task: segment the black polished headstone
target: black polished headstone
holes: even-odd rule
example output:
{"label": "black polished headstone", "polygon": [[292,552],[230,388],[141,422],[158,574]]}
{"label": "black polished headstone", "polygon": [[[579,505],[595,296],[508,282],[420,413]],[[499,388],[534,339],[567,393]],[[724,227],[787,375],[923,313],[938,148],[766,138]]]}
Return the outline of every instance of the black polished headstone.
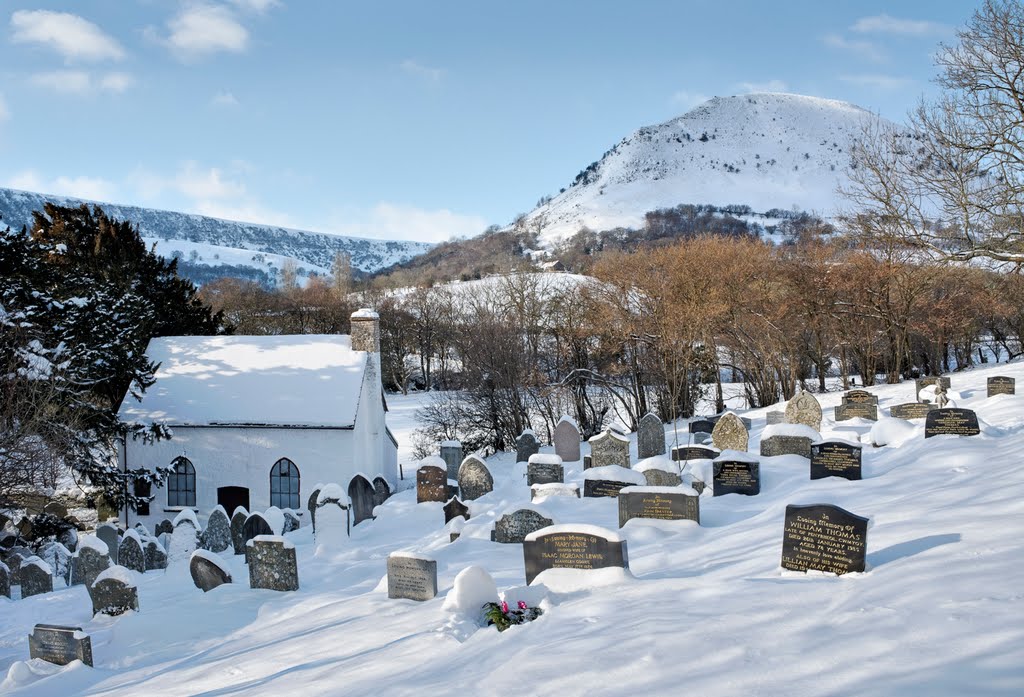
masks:
{"label": "black polished headstone", "polygon": [[66,665],[76,660],[81,660],[85,665],[93,667],[93,660],[91,642],[91,638],[82,631],[81,627],[55,625],[47,624],[35,624],[33,634],[28,636],[30,658],[42,660],[57,665]]}
{"label": "black polished headstone", "polygon": [[642,488],[638,490],[625,490],[618,495],[619,513],[619,528],[623,527],[627,521],[636,518],[667,520],[693,520],[699,523],[699,497],[687,494],[682,491],[676,493],[644,491]]}
{"label": "black polished headstone", "polygon": [[538,536],[534,539],[524,541],[523,547],[525,574],[527,584],[531,583],[543,571],[554,568],[562,568],[591,570],[612,567],[629,568],[626,541],[611,539],[586,531],[562,531]]}
{"label": "black polished headstone", "polygon": [[445,524],[456,518],[461,516],[466,520],[470,520],[469,508],[455,496],[451,500],[446,503],[443,507],[445,518]]}
{"label": "black polished headstone", "polygon": [[636,486],[636,482],[627,482],[599,479],[600,480],[588,479],[584,481],[583,497],[617,497],[621,489],[628,486]]}
{"label": "black polished headstone", "polygon": [[760,491],[760,479],[759,462],[754,462],[731,460],[716,460],[713,464],[714,471],[713,484],[713,495],[716,497],[728,494],[758,495]]}
{"label": "black polished headstone", "polygon": [[1015,395],[1015,378],[1004,376],[995,376],[987,378],[987,396],[990,397],[1000,394],[1004,394]]}
{"label": "black polished headstone", "polygon": [[713,421],[709,419],[698,419],[689,423],[689,433],[712,433],[717,420]]}
{"label": "black polished headstone", "polygon": [[836,441],[813,444],[811,449],[810,480],[819,479],[831,476],[841,477],[850,480],[859,480],[863,477],[861,473],[862,459],[862,448],[856,445]]}
{"label": "black polished headstone", "polygon": [[672,448],[672,459],[676,461],[681,461],[699,459],[715,459],[720,453],[718,450],[706,447],[698,446],[681,446]]}
{"label": "black polished headstone", "polygon": [[941,435],[975,436],[980,434],[979,424],[976,413],[972,410],[960,408],[941,408],[930,411],[926,419],[925,430],[925,438]]}
{"label": "black polished headstone", "polygon": [[371,483],[364,477],[358,475],[351,480],[348,489],[348,495],[351,501],[351,507],[353,519],[353,527],[365,520],[373,519],[373,511],[375,491]]}
{"label": "black polished headstone", "polygon": [[931,411],[937,408],[936,404],[917,402],[895,405],[889,408],[890,416],[894,418],[909,420],[913,419],[926,418]]}
{"label": "black polished headstone", "polygon": [[832,505],[817,504],[813,505],[790,505],[786,506],[781,566],[786,569],[798,571],[817,570],[839,575],[851,572],[864,572],[865,566],[867,531],[869,520]]}

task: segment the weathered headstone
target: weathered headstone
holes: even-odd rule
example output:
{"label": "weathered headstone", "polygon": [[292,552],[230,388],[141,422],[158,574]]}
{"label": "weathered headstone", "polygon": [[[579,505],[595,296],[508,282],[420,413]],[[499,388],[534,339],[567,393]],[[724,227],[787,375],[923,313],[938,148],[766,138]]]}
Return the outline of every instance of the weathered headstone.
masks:
{"label": "weathered headstone", "polygon": [[145,554],[141,541],[136,531],[130,529],[122,538],[119,547],[119,551],[118,558],[121,566],[140,573],[146,572]]}
{"label": "weathered headstone", "polygon": [[155,536],[159,537],[161,534],[168,533],[168,534],[173,533],[174,527],[172,522],[168,519],[164,519],[158,523],[154,531]]}
{"label": "weathered headstone", "polygon": [[732,412],[725,412],[717,422],[712,432],[712,440],[715,447],[721,451],[728,450],[733,450],[744,452],[748,450],[748,432],[740,418]]}
{"label": "weathered headstone", "polygon": [[50,565],[54,578],[66,579],[73,555],[62,543],[55,541],[51,541],[44,544],[40,549],[39,556]]}
{"label": "weathered headstone", "polygon": [[83,536],[79,549],[75,553],[69,571],[69,586],[85,584],[88,589],[98,576],[110,566],[110,559],[105,543],[93,536]]}
{"label": "weathered headstone", "polygon": [[534,484],[559,483],[564,482],[564,468],[560,457],[552,454],[535,454],[529,457],[527,469],[527,483],[529,487]]}
{"label": "weathered headstone", "polygon": [[350,533],[350,501],[338,484],[330,483],[322,487],[316,504],[317,523],[315,533],[317,544],[337,547],[345,543]]}
{"label": "weathered headstone", "polygon": [[778,410],[771,410],[766,413],[766,425],[771,425],[780,424],[785,422],[785,412]]}
{"label": "weathered headstone", "polygon": [[698,417],[688,423],[688,429],[690,434],[705,433],[712,434],[718,419],[706,418],[702,418]]}
{"label": "weathered headstone", "polygon": [[779,434],[760,439],[760,456],[768,457],[795,454],[803,457],[810,458],[813,439],[809,437]]}
{"label": "weathered headstone", "polygon": [[588,439],[591,447],[591,468],[610,466],[630,467],[629,442],[628,438],[610,429],[607,429],[600,434]]}
{"label": "weathered headstone", "polygon": [[683,461],[695,459],[714,459],[720,454],[720,450],[701,446],[680,446],[672,449],[672,459],[676,461]]}
{"label": "weathered headstone", "polygon": [[451,440],[440,443],[440,458],[445,462],[448,479],[456,480],[458,476],[458,470],[464,457],[462,445],[460,441]]}
{"label": "weathered headstone", "polygon": [[643,474],[620,466],[611,465],[603,468],[593,468],[585,473],[583,497],[615,497],[621,489],[627,486],[646,485],[646,478]]}
{"label": "weathered headstone", "polygon": [[53,577],[52,570],[48,564],[37,556],[32,556],[22,562],[20,570],[21,597],[24,598],[53,591]]}
{"label": "weathered headstone", "polygon": [[861,418],[874,421],[877,421],[878,417],[877,412],[878,408],[875,404],[864,402],[859,403],[854,403],[842,404],[834,408],[834,421],[838,422],[848,420],[855,418]]}
{"label": "weathered headstone", "polygon": [[244,526],[249,514],[247,510],[243,507],[239,506],[234,511],[231,518],[230,523],[231,536],[233,551],[235,555],[244,554],[246,540]]}
{"label": "weathered headstone", "polygon": [[538,512],[528,509],[521,509],[509,514],[502,515],[495,523],[491,536],[492,541],[505,544],[522,543],[529,534],[554,524],[552,519],[543,516]]}
{"label": "weathered headstone", "polygon": [[243,538],[246,544],[255,537],[263,535],[274,535],[274,531],[268,522],[260,512],[253,512],[248,515],[243,526]]}
{"label": "weathered headstone", "polygon": [[417,470],[417,503],[432,502],[444,502],[448,500],[448,477],[446,469],[428,465],[424,465]]}
{"label": "weathered headstone", "polygon": [[550,484],[536,484],[531,486],[531,501],[540,500],[553,496],[559,496],[580,498],[580,492],[578,486],[574,484],[556,483]]}
{"label": "weathered headstone", "polygon": [[671,487],[678,486],[682,481],[680,475],[677,473],[654,467],[650,467],[639,471],[645,476],[647,486],[660,487]]}
{"label": "weathered headstone", "polygon": [[932,403],[913,402],[893,406],[889,408],[890,417],[908,420],[926,418],[931,411],[938,407]]}
{"label": "weathered headstone", "polygon": [[4,562],[0,561],[0,597],[4,597],[11,598],[11,576],[9,568]]}
{"label": "weathered headstone", "polygon": [[201,532],[194,511],[188,508],[180,512],[174,521],[174,529],[167,547],[168,566],[179,565],[183,566],[187,565],[192,554],[199,546]]}
{"label": "weathered headstone", "polygon": [[[301,525],[301,521],[293,509],[283,509],[282,512],[284,519],[284,524],[282,534],[286,534],[294,531],[300,529]],[[230,536],[230,528],[229,530],[229,538]],[[229,541],[229,546],[231,546]]]}
{"label": "weathered headstone", "polygon": [[720,496],[733,493],[747,495],[756,495],[760,493],[760,477],[759,462],[750,457],[742,457],[743,453],[739,452],[722,454],[713,464],[714,469],[713,482],[713,496]]}
{"label": "weathered headstone", "polygon": [[659,486],[647,487],[634,486],[623,489],[618,495],[619,515],[619,528],[623,527],[627,521],[636,518],[643,518],[665,520],[693,520],[699,524],[699,497],[696,491],[689,489],[664,488]]}
{"label": "weathered headstone", "polygon": [[920,391],[926,387],[936,385],[940,385],[948,390],[951,386],[950,377],[940,377],[933,376],[915,379],[916,398],[921,402]]}
{"label": "weathered headstone", "polygon": [[987,397],[991,397],[1000,394],[1004,394],[1015,395],[1015,378],[1004,376],[995,376],[987,378]]}
{"label": "weathered headstone", "polygon": [[785,410],[785,422],[792,424],[804,424],[817,431],[821,429],[822,410],[818,401],[810,392],[802,391],[790,399]]}
{"label": "weathered headstone", "polygon": [[535,432],[529,429],[525,429],[516,439],[516,462],[527,462],[531,456],[539,452],[540,444]]}
{"label": "weathered headstone", "polygon": [[166,569],[167,561],[166,553],[159,541],[151,539],[147,541],[144,552],[146,571]]}
{"label": "weathered headstone", "polygon": [[91,642],[91,638],[82,631],[81,627],[66,626],[46,624],[36,624],[32,634],[28,636],[29,644],[29,654],[31,659],[38,659],[57,665],[66,665],[76,660],[80,660],[84,664],[93,667],[93,660]]}
{"label": "weathered headstone", "polygon": [[88,589],[92,602],[94,615],[101,614],[112,616],[119,616],[130,610],[139,610],[139,605],[137,588],[130,572],[122,566],[113,566],[102,574],[96,580]]}
{"label": "weathered headstone", "polygon": [[266,589],[280,591],[295,591],[299,589],[296,555],[294,545],[282,537],[270,535],[260,535],[247,541],[247,558],[249,566],[250,587],[254,589]]}
{"label": "weathered headstone", "polygon": [[938,435],[976,436],[980,434],[980,428],[976,413],[972,410],[960,408],[939,408],[928,413],[925,426],[925,439]]}
{"label": "weathered headstone", "polygon": [[229,570],[223,560],[214,553],[204,549],[200,549],[193,553],[189,566],[191,576],[196,587],[206,592],[226,583],[232,583],[232,578]]}
{"label": "weathered headstone", "polygon": [[651,412],[641,418],[638,426],[637,437],[638,459],[643,459],[663,455],[666,451],[665,432],[660,418]]}
{"label": "weathered headstone", "polygon": [[493,478],[485,463],[478,457],[473,454],[464,459],[459,469],[458,483],[462,498],[466,500],[474,500],[489,493],[493,490]]}
{"label": "weathered headstone", "polygon": [[95,535],[107,545],[112,564],[117,564],[118,560],[117,551],[119,547],[119,536],[118,529],[113,525],[109,523],[104,523],[97,526]]}
{"label": "weathered headstone", "polygon": [[811,449],[810,480],[818,479],[835,476],[851,480],[860,480],[862,476],[861,468],[862,464],[862,450],[861,446],[840,441],[814,443]]}
{"label": "weathered headstone", "polygon": [[864,572],[865,566],[867,531],[869,520],[832,505],[818,504],[814,505],[790,505],[786,506],[781,566],[786,569],[798,571],[818,570],[839,575],[851,572]]}
{"label": "weathered headstone", "polygon": [[373,519],[373,510],[374,490],[371,482],[361,475],[356,475],[351,481],[348,488],[348,494],[350,501],[353,527],[364,521]]}
{"label": "weathered headstone", "polygon": [[388,594],[389,599],[408,599],[418,601],[427,601],[437,596],[437,561],[416,555],[396,552],[388,555],[387,566]]}
{"label": "weathered headstone", "polygon": [[374,494],[373,504],[376,509],[376,507],[383,504],[391,495],[391,488],[387,481],[381,477],[377,477],[373,480]]}
{"label": "weathered headstone", "polygon": [[223,552],[233,545],[232,538],[231,523],[225,511],[221,506],[217,506],[210,514],[202,536],[203,548],[215,553]]}
{"label": "weathered headstone", "polygon": [[565,462],[576,462],[580,460],[580,453],[581,435],[578,426],[569,416],[563,416],[556,425],[552,435],[556,454]]}
{"label": "weathered headstone", "polygon": [[[310,495],[307,501],[307,510],[309,514],[311,526],[312,526],[315,533],[315,526],[316,528],[315,512],[317,499],[319,495],[321,485],[318,485]],[[241,552],[237,551],[237,546],[236,548],[235,554],[240,554]],[[232,525],[234,522],[234,514],[232,517]]]}
{"label": "weathered headstone", "polygon": [[589,570],[612,567],[629,568],[626,542],[613,532],[590,526],[577,530],[570,525],[559,525],[537,531],[527,536],[523,544],[525,575],[528,585],[543,571],[554,568],[563,568]]}
{"label": "weathered headstone", "polygon": [[865,390],[856,389],[847,391],[842,398],[842,404],[878,404],[878,397]]}
{"label": "weathered headstone", "polygon": [[454,497],[444,505],[443,508],[445,519],[445,524],[447,524],[456,518],[461,517],[468,521],[470,517],[469,508],[456,497]]}

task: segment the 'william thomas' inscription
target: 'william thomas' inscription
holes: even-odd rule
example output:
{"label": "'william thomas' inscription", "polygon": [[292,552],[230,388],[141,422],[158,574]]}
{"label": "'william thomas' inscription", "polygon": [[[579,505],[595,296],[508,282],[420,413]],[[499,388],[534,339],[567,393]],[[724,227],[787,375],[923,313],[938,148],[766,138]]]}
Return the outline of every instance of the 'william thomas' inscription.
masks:
{"label": "'william thomas' inscription", "polygon": [[858,516],[838,507],[825,504],[810,505],[788,505],[786,509],[781,566],[786,569],[798,571],[818,570],[839,575],[851,572],[864,572],[868,519]]}

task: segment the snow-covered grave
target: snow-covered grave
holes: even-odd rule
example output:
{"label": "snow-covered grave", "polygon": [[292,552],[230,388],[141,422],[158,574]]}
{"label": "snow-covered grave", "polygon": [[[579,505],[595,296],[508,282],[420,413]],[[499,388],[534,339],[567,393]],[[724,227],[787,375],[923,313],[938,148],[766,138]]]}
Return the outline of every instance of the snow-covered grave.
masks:
{"label": "snow-covered grave", "polygon": [[[571,535],[599,534],[610,546],[622,542],[629,564],[591,571],[551,567],[527,584],[524,548],[553,529],[538,530],[523,544],[491,543],[489,534],[500,517],[529,507],[531,495],[583,489],[582,461],[563,461],[565,483],[528,485],[512,451],[486,459],[494,489],[472,500],[472,517],[444,524],[443,500],[417,504],[411,435],[422,396],[389,396],[389,423],[401,445],[407,483],[325,554],[308,524],[269,544],[294,553],[301,585],[292,593],[250,589],[244,556],[225,553],[219,561],[236,580],[203,593],[187,575],[154,571],[134,575],[140,609],[117,617],[93,614],[86,588],[82,584],[14,601],[0,596],[0,692],[6,696],[240,694],[408,695],[465,693],[545,695],[692,694],[985,696],[1017,694],[1024,683],[1024,599],[1019,588],[1024,572],[1024,396],[986,393],[988,376],[1024,376],[1024,361],[953,374],[948,395],[979,418],[977,436],[925,435],[925,419],[890,419],[890,407],[916,401],[915,383],[870,387],[879,400],[877,422],[832,419],[842,391],[817,396],[823,411],[819,443],[843,442],[861,448],[861,481],[834,476],[811,480],[808,461],[792,456],[758,456],[768,408],[744,411],[738,399],[727,405],[752,421],[747,453],[726,452],[714,457],[758,463],[760,494],[711,496],[716,462],[706,458],[680,461],[682,481],[709,485],[699,497],[699,521],[633,518],[617,531],[618,497],[543,496],[543,513]],[[838,574],[782,568],[788,506],[801,530],[820,522],[849,527],[821,505],[838,507],[867,523],[863,572]],[[76,627],[91,638],[94,669],[77,662],[62,667],[30,659],[26,639],[38,622]],[[437,594],[419,602],[388,598],[388,558],[436,562]],[[483,604],[504,602],[543,609],[535,620],[499,633],[484,623]],[[676,448],[689,445],[685,424],[665,426],[666,442]],[[627,482],[644,493],[645,480]],[[103,544],[86,536],[86,549]]]}

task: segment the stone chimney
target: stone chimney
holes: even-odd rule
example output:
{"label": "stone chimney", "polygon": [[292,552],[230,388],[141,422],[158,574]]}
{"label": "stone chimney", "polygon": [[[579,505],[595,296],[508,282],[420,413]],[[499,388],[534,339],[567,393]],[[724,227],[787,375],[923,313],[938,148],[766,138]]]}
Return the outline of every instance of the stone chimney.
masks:
{"label": "stone chimney", "polygon": [[367,308],[363,308],[358,310],[351,315],[351,349],[358,351],[365,351],[372,354],[380,354],[380,339],[379,316],[377,312]]}

